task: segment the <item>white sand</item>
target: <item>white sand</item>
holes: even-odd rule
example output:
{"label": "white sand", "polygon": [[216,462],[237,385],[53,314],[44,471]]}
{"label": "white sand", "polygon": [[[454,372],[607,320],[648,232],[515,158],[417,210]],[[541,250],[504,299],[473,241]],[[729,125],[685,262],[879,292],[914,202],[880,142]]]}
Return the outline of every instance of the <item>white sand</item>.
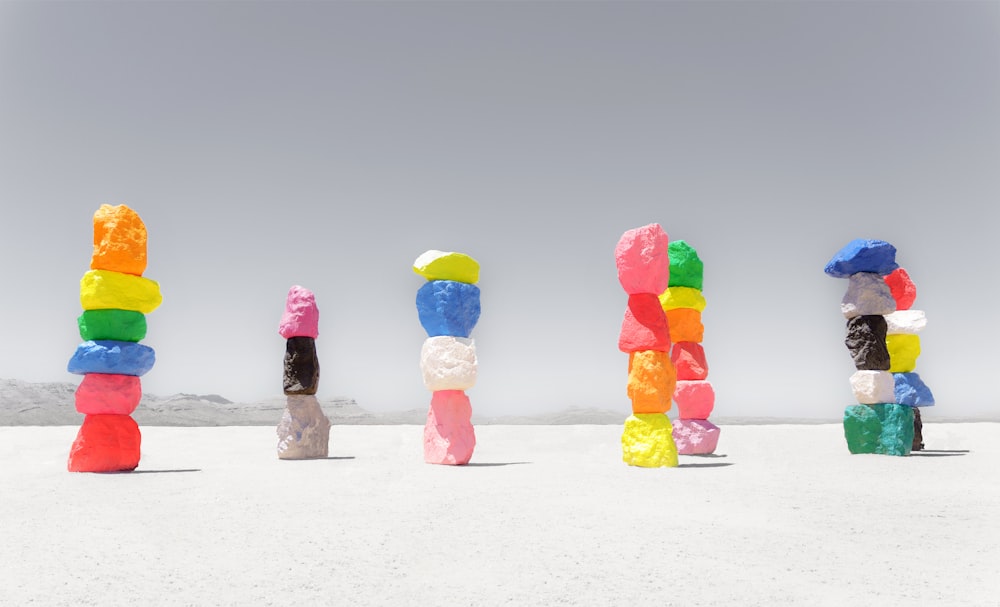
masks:
{"label": "white sand", "polygon": [[637,469],[620,463],[619,426],[480,426],[473,466],[448,467],[423,464],[420,426],[334,426],[331,435],[331,460],[278,461],[270,427],[144,428],[143,459],[136,474],[73,474],[65,471],[65,461],[76,427],[0,427],[0,604],[5,605],[858,605],[999,605],[1000,597],[1000,423],[932,424],[925,425],[924,438],[932,452],[905,458],[848,455],[838,425],[724,427],[717,458],[682,457],[678,469]]}

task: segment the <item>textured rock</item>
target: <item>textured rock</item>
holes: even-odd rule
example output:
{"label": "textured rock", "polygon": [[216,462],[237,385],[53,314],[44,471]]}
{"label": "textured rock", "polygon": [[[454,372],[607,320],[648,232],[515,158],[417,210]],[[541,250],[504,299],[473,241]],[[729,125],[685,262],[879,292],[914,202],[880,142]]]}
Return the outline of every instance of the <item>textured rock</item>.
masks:
{"label": "textured rock", "polygon": [[671,352],[671,361],[674,365],[678,381],[683,380],[699,380],[706,379],[708,372],[708,367],[703,346],[696,342],[679,342],[673,344]]}
{"label": "textured rock", "polygon": [[887,334],[915,334],[920,332],[926,327],[927,321],[925,312],[921,310],[911,310],[901,310],[888,314],[884,317],[887,324]]}
{"label": "textured rock", "polygon": [[922,422],[919,408],[913,408],[914,422],[914,431],[913,440],[911,444],[911,451],[918,451],[924,449],[924,443],[922,437]]}
{"label": "textured rock", "polygon": [[105,373],[141,376],[150,370],[155,362],[155,353],[152,348],[138,343],[107,340],[91,340],[79,344],[68,364],[67,368],[70,373],[84,375],[90,373]]}
{"label": "textured rock", "polygon": [[703,263],[700,259],[697,252],[690,244],[683,240],[676,240],[669,243],[668,250],[670,265],[669,286],[689,287],[695,289],[701,290],[703,285]]}
{"label": "textured rock", "polygon": [[145,315],[140,312],[110,308],[106,309],[85,310],[77,319],[80,336],[84,341],[97,340],[108,340],[138,342],[146,336],[147,326]]}
{"label": "textured rock", "polygon": [[475,432],[471,420],[472,411],[470,401],[463,391],[459,390],[434,391],[424,429],[424,458],[426,463],[450,465],[464,465],[470,461],[476,444]]}
{"label": "textured rock", "polygon": [[627,353],[648,350],[654,350],[669,352],[671,344],[667,320],[656,295],[651,293],[629,294],[628,303],[623,320],[618,343],[619,350]]}
{"label": "textured rock", "polygon": [[291,337],[286,342],[286,350],[283,367],[283,387],[285,395],[312,395],[317,393],[320,374],[320,367],[315,346],[315,340],[310,337]]}
{"label": "textured rock", "polygon": [[313,292],[299,285],[295,285],[290,288],[286,298],[286,304],[284,312],[279,324],[279,334],[286,339],[297,337],[308,337],[316,340],[319,334],[319,312]]}
{"label": "textured rock", "polygon": [[286,403],[286,408],[276,429],[278,438],[277,453],[279,459],[290,460],[324,458],[328,456],[331,422],[324,413],[316,397],[311,395],[288,395]]}
{"label": "textured rock", "polygon": [[86,415],[70,450],[67,467],[70,472],[113,472],[134,470],[138,465],[140,458],[141,434],[135,421],[129,415]]}
{"label": "textured rock", "polygon": [[650,293],[658,295],[669,287],[670,260],[668,256],[668,237],[660,225],[655,223],[627,231],[622,235],[615,248],[615,256],[619,282],[628,295],[643,293]]}
{"label": "textured rock", "polygon": [[80,303],[83,310],[90,310],[110,308],[148,313],[156,309],[163,302],[158,283],[142,277],[129,274],[105,270],[92,270],[85,273],[80,282]]}
{"label": "textured rock", "polygon": [[904,268],[898,268],[885,276],[885,280],[896,302],[896,306],[897,310],[906,310],[910,309],[916,298],[916,287]]}
{"label": "textured rock", "polygon": [[472,388],[475,384],[477,372],[477,360],[474,339],[448,336],[437,336],[426,339],[422,346],[420,363],[423,380],[426,388],[432,392],[447,390],[466,390]]}
{"label": "textured rock", "polygon": [[842,300],[841,307],[842,314],[847,318],[862,315],[885,315],[894,312],[896,304],[887,285],[880,275],[872,273],[858,273],[850,276],[848,289]]}
{"label": "textured rock", "polygon": [[932,393],[917,373],[910,372],[908,373],[897,373],[893,374],[894,380],[894,403],[914,407],[934,406],[934,398]]}
{"label": "textured rock", "polygon": [[681,419],[707,420],[714,408],[715,395],[714,390],[710,382],[706,380],[677,381],[672,400],[677,404],[678,416]]}
{"label": "textured rock", "polygon": [[414,272],[429,280],[449,280],[473,284],[479,281],[480,264],[471,257],[461,253],[429,250],[418,256],[413,265]]}
{"label": "textured rock", "polygon": [[623,461],[628,465],[644,467],[676,467],[678,463],[678,454],[673,438],[673,426],[669,418],[663,414],[635,414],[628,417],[625,423],[622,437]]}
{"label": "textured rock", "polygon": [[858,370],[877,370],[888,371],[890,367],[890,358],[888,349],[886,345],[886,321],[884,316],[878,315],[864,315],[853,317],[847,320],[847,335],[845,343]]}
{"label": "textured rock", "polygon": [[469,337],[479,318],[481,310],[480,303],[480,289],[473,284],[450,280],[430,280],[417,291],[416,305],[420,322],[429,336],[444,336]]}
{"label": "textured rock", "polygon": [[886,339],[887,347],[890,354],[890,359],[891,365],[889,370],[893,373],[907,373],[915,370],[917,359],[921,352],[919,335],[913,334],[889,334]]}
{"label": "textured rock", "polygon": [[90,267],[94,269],[107,270],[139,276],[145,271],[147,264],[147,232],[144,224],[137,213],[125,205],[115,206],[104,204],[93,215],[94,239],[94,248]]}
{"label": "textured rock", "polygon": [[92,373],[84,376],[75,393],[75,407],[78,412],[86,415],[101,414],[131,415],[140,403],[142,395],[141,388],[141,379],[137,376],[113,374]]}
{"label": "textured rock", "polygon": [[659,301],[663,310],[667,310],[677,308],[693,308],[700,312],[704,310],[706,306],[706,301],[700,290],[688,287],[675,286],[677,287],[670,287],[659,296]]}
{"label": "textured rock", "polygon": [[881,240],[861,239],[855,239],[850,242],[834,255],[824,268],[824,273],[837,278],[845,278],[858,273],[873,273],[883,276],[888,274],[895,270],[898,266],[895,260],[896,249],[889,243]]}
{"label": "textured rock", "polygon": [[720,436],[720,429],[709,421],[700,419],[674,419],[672,434],[678,454],[691,455],[700,455],[714,453]]}
{"label": "textured rock", "polygon": [[675,308],[665,312],[669,329],[671,341],[674,343],[685,342],[694,342],[699,343],[703,341],[703,337],[704,327],[701,320],[701,312],[690,308]]}
{"label": "textured rock", "polygon": [[632,352],[629,357],[627,394],[632,403],[632,412],[638,414],[657,413],[664,413],[670,409],[672,396],[676,381],[676,376],[667,352],[654,350]]}
{"label": "textured rock", "polygon": [[894,379],[892,374],[887,371],[871,370],[858,370],[849,378],[853,394],[858,403],[867,404],[890,403],[894,402]]}
{"label": "textured rock", "polygon": [[870,453],[901,456],[908,455],[912,448],[914,425],[913,408],[896,404],[877,404],[875,405],[855,405],[845,408],[844,429],[849,451],[854,454]]}

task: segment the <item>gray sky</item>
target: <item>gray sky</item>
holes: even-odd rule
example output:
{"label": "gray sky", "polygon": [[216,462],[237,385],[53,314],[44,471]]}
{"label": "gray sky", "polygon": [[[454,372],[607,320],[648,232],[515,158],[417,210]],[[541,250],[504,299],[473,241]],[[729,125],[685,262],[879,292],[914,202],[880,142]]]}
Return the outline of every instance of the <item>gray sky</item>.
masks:
{"label": "gray sky", "polygon": [[147,344],[157,350],[157,365],[142,379],[145,392],[218,393],[235,400],[281,395],[283,340],[276,332],[289,286],[299,284],[314,290],[320,310],[320,396],[350,396],[374,412],[425,407],[430,400],[418,370],[423,333],[413,301],[422,281],[410,268],[425,249],[467,252],[481,263],[482,315],[473,333],[479,356],[478,384],[468,392],[475,410],[486,415],[534,413],[579,406],[631,411],[625,391],[627,357],[615,347],[627,297],[617,281],[612,250],[624,230],[655,222],[696,247],[705,263],[705,346],[717,398],[715,414],[837,417],[852,400],[840,302],[848,282],[823,275],[823,265],[853,237],[888,239],[919,289],[915,305],[929,316],[917,369],[937,398],[936,416],[997,412],[998,398],[985,379],[996,373],[1000,332],[988,309],[1000,299],[995,269],[1000,170],[1000,2],[308,2],[0,2],[0,258],[3,263],[1,376],[37,381],[79,381],[64,368],[77,343],[78,284],[91,259],[91,215],[102,204],[126,203],[140,213],[150,231],[148,277],[160,283],[165,303],[148,317]]}

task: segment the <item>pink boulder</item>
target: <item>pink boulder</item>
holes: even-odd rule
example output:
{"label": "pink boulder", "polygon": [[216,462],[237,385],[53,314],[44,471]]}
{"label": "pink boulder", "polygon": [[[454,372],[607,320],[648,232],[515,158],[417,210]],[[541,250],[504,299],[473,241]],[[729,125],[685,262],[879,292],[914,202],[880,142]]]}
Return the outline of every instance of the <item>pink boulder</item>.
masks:
{"label": "pink boulder", "polygon": [[665,314],[661,306],[657,295],[650,293],[629,294],[628,302],[621,329],[618,346],[621,351],[628,353],[646,350],[655,350],[665,352],[670,352],[670,335]]}
{"label": "pink boulder", "polygon": [[626,231],[622,236],[615,249],[615,255],[619,281],[624,290],[630,295],[641,293],[650,293],[659,295],[669,287],[669,274],[668,237],[660,225],[656,223]]}
{"label": "pink boulder", "polygon": [[674,419],[673,423],[673,436],[678,454],[690,455],[709,454],[714,453],[719,439],[720,429],[707,420],[689,419]]}
{"label": "pink boulder", "polygon": [[141,382],[138,376],[114,374],[90,373],[85,374],[75,393],[75,402],[76,410],[84,415],[97,414],[129,415],[134,412],[141,400]]}
{"label": "pink boulder", "polygon": [[301,286],[295,285],[290,288],[286,301],[286,307],[279,326],[279,332],[281,336],[287,339],[294,337],[309,337],[316,339],[318,335],[319,312],[313,292]]}
{"label": "pink boulder", "polygon": [[708,372],[708,367],[703,346],[696,342],[678,342],[673,344],[671,352],[671,360],[675,367],[678,380],[701,380],[706,379]]}
{"label": "pink boulder", "polygon": [[896,302],[896,310],[906,310],[910,309],[914,302],[916,297],[916,287],[906,271],[901,266],[889,274],[885,276],[885,281],[889,287],[892,295]]}
{"label": "pink boulder", "polygon": [[86,416],[71,447],[67,467],[70,472],[110,472],[134,470],[139,464],[141,436],[139,428],[135,421],[128,415],[99,414]]}
{"label": "pink boulder", "polygon": [[678,408],[678,415],[679,419],[698,420],[707,420],[714,407],[715,394],[711,383],[706,380],[687,380],[677,381],[673,395],[673,399]]}
{"label": "pink boulder", "polygon": [[443,390],[433,392],[432,398],[424,430],[424,458],[426,463],[450,465],[464,465],[470,461],[476,443],[474,430],[471,420],[471,404],[466,394],[460,390]]}

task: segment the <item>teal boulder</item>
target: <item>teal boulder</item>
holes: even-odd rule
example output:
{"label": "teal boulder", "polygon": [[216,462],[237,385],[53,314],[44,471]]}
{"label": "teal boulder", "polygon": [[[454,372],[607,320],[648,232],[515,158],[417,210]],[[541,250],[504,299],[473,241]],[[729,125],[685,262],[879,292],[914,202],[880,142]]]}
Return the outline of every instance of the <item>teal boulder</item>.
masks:
{"label": "teal boulder", "polygon": [[914,430],[914,416],[912,407],[896,404],[886,404],[864,405],[860,404],[846,407],[843,421],[845,438],[848,444],[849,451],[853,454],[879,454],[901,456],[909,455],[912,445]]}

